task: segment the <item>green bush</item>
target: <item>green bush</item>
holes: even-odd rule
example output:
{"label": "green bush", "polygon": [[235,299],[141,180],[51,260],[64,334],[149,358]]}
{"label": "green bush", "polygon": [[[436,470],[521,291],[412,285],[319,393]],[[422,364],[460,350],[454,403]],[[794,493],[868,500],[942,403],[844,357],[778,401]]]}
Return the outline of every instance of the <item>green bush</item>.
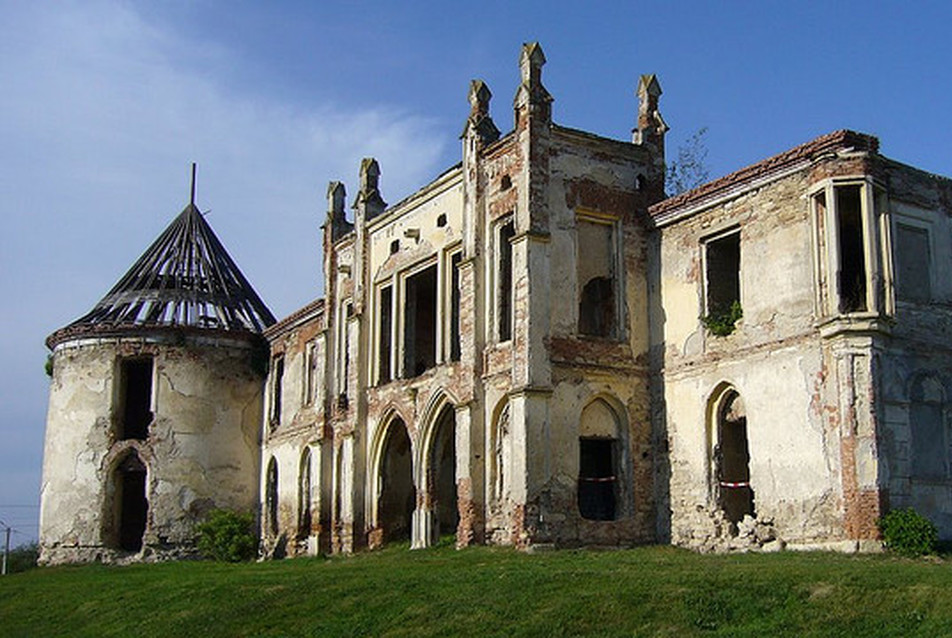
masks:
{"label": "green bush", "polygon": [[258,543],[253,516],[247,513],[219,509],[210,512],[206,521],[198,525],[198,548],[202,555],[213,560],[232,562],[238,562],[252,559],[256,556]]}
{"label": "green bush", "polygon": [[911,508],[899,510],[893,510],[888,513],[877,522],[882,533],[885,546],[889,550],[905,556],[919,556],[934,553],[938,539],[938,531],[936,526],[928,519]]}

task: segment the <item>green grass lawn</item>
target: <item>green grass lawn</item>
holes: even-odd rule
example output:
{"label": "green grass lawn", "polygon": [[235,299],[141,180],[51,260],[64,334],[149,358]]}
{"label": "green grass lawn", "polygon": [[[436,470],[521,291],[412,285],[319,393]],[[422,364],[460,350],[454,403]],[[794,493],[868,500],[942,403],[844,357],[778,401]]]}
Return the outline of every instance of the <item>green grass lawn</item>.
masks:
{"label": "green grass lawn", "polygon": [[764,555],[700,555],[666,546],[620,551],[557,551],[529,555],[505,549],[480,547],[457,551],[448,546],[411,552],[404,545],[350,557],[302,559],[246,564],[188,562],[112,567],[98,565],[37,569],[0,578],[0,636],[490,636],[778,636],[952,636],[952,561],[935,559],[901,559],[886,555],[862,556],[787,553]]}

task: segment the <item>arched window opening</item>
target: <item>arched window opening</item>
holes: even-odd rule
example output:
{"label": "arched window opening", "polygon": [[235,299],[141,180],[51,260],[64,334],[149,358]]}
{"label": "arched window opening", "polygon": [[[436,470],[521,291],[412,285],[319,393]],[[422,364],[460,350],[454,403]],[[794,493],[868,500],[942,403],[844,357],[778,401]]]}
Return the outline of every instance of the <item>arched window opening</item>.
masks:
{"label": "arched window opening", "polygon": [[269,462],[266,477],[266,506],[267,528],[272,535],[278,534],[278,469],[276,460],[273,456]]}
{"label": "arched window opening", "polygon": [[148,510],[146,468],[134,450],[116,466],[114,478],[116,511],[116,527],[118,531],[118,545],[120,549],[131,552],[141,551],[147,520]]}
{"label": "arched window opening", "polygon": [[412,518],[416,503],[416,488],[413,482],[411,443],[405,424],[401,419],[395,418],[388,426],[382,449],[378,475],[379,487],[377,510],[377,525],[382,529],[384,542],[410,539]]}
{"label": "arched window opening", "polygon": [[452,408],[446,407],[439,416],[430,453],[430,487],[435,498],[437,523],[434,528],[440,535],[455,534],[459,521],[456,482],[455,414]]}
{"label": "arched window opening", "polygon": [[497,417],[493,432],[492,447],[493,452],[492,463],[492,498],[494,502],[499,503],[504,502],[508,496],[508,482],[509,478],[508,473],[510,463],[511,445],[509,438],[510,424],[510,411],[508,402],[500,411]]}
{"label": "arched window opening", "polygon": [[718,505],[732,525],[732,531],[736,534],[736,525],[747,515],[755,517],[754,492],[750,484],[750,457],[747,433],[747,420],[744,402],[736,391],[731,390],[724,394],[716,413],[718,442],[714,450],[715,464],[718,492]]}
{"label": "arched window opening", "polygon": [[595,400],[584,408],[580,417],[579,436],[579,468],[577,498],[580,515],[585,519],[601,521],[616,520],[619,510],[621,455],[618,420],[614,411],[604,400]]}
{"label": "arched window opening", "polygon": [[312,529],[312,454],[309,447],[305,449],[302,457],[299,478],[299,505],[298,510],[299,514],[298,531],[298,536],[303,539],[311,535]]}

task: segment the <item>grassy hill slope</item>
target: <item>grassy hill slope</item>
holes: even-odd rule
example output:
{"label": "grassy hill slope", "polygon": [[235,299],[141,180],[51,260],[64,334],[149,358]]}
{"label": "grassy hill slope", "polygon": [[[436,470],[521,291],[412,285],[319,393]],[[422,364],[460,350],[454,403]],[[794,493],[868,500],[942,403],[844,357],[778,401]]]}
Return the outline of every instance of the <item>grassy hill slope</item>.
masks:
{"label": "grassy hill slope", "polygon": [[674,636],[952,636],[952,563],[946,560],[788,553],[769,555],[704,556],[668,547],[648,547],[623,551],[563,551],[528,555],[505,549],[478,547],[459,552],[449,547],[410,552],[403,546],[351,557],[304,559],[238,565],[198,562],[112,567],[98,565],[40,569],[0,578],[0,636],[495,636],[647,635]]}

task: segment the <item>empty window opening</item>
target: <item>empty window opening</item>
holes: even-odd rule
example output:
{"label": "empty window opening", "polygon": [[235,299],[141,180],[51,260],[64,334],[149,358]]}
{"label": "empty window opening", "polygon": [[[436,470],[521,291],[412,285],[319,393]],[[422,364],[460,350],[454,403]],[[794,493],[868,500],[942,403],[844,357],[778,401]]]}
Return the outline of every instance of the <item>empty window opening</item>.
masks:
{"label": "empty window opening", "polygon": [[611,279],[603,277],[595,277],[588,282],[583,289],[579,305],[579,332],[584,335],[606,337],[611,336],[614,324],[615,301],[614,294],[614,285]]}
{"label": "empty window opening", "polygon": [[299,478],[299,506],[298,537],[302,539],[306,538],[312,534],[312,509],[311,505],[312,497],[312,457],[310,448],[306,448],[302,456]]}
{"label": "empty window opening", "polygon": [[909,410],[909,419],[912,443],[912,479],[930,482],[943,481],[949,478],[949,451],[946,436],[946,425],[943,413],[944,392],[940,381],[934,377],[927,377],[916,381],[912,388]]}
{"label": "empty window opening", "polygon": [[512,303],[513,287],[512,264],[512,246],[511,241],[515,234],[514,222],[510,221],[499,228],[497,240],[498,258],[497,265],[498,287],[497,319],[498,323],[498,340],[505,341],[512,339]]}
{"label": "empty window opening", "polygon": [[736,392],[731,391],[726,396],[717,412],[718,444],[715,449],[715,463],[718,486],[718,505],[724,512],[727,519],[732,525],[732,534],[737,532],[736,525],[747,515],[755,517],[754,494],[750,484],[750,458],[747,431],[747,419],[743,401]]}
{"label": "empty window opening", "polygon": [[335,533],[339,533],[344,514],[343,510],[344,504],[344,489],[345,483],[343,474],[344,468],[344,448],[342,446],[336,450],[334,462],[333,510],[332,515],[335,528]]}
{"label": "empty window opening", "polygon": [[927,229],[903,224],[897,224],[896,258],[897,272],[897,283],[896,294],[900,299],[921,303],[931,301],[931,263],[929,233]]}
{"label": "empty window opening", "polygon": [[847,313],[867,310],[867,279],[861,204],[861,185],[850,185],[835,187],[836,220],[839,239],[839,270],[838,285],[840,298],[839,305],[840,312]]}
{"label": "empty window opening", "polygon": [[460,315],[460,274],[459,270],[462,257],[462,252],[457,252],[451,256],[451,281],[450,304],[450,361],[459,361],[461,356]]}
{"label": "empty window opening", "polygon": [[341,410],[347,410],[349,405],[349,391],[351,386],[350,371],[351,350],[352,342],[351,336],[352,328],[350,319],[353,315],[353,305],[350,301],[342,302],[340,313],[339,338],[338,368],[339,374],[337,381],[337,407]]}
{"label": "empty window opening", "polygon": [[116,466],[114,483],[116,490],[115,497],[118,511],[116,512],[119,548],[126,551],[137,552],[142,548],[148,513],[148,502],[146,494],[146,468],[136,453],[132,452]]}
{"label": "empty window opening", "polygon": [[616,319],[614,225],[579,218],[577,222],[576,271],[579,289],[578,304],[578,332],[582,335],[604,337],[615,336]]}
{"label": "empty window opening", "polygon": [[615,440],[602,438],[579,438],[580,455],[579,459],[578,502],[579,512],[583,518],[591,520],[614,520],[616,513],[616,486],[617,476],[615,470]]}
{"label": "empty window opening", "polygon": [[447,224],[447,218],[445,214],[442,214],[438,215],[436,223],[438,227],[445,227]]}
{"label": "empty window opening", "polygon": [[507,174],[502,176],[500,183],[500,190],[503,191],[508,190],[512,185],[511,177]]}
{"label": "empty window opening", "polygon": [[380,383],[389,382],[392,378],[391,366],[392,348],[392,286],[381,287],[380,294],[379,351],[379,373],[378,377]]}
{"label": "empty window opening", "polygon": [[390,245],[390,254],[395,254],[400,251],[399,250],[400,248],[400,244],[399,240],[393,240]]}
{"label": "empty window opening", "polygon": [[444,408],[439,418],[430,455],[429,481],[435,506],[436,524],[432,527],[441,535],[455,534],[459,523],[456,478],[456,457],[455,444],[456,440],[455,415],[453,408]]}
{"label": "empty window opening", "polygon": [[151,407],[152,391],[153,361],[150,357],[142,359],[129,359],[121,361],[121,385],[122,419],[118,438],[123,440],[128,439],[145,440],[148,436],[148,428],[153,418]]}
{"label": "empty window opening", "polygon": [[736,232],[725,236],[705,242],[706,277],[707,295],[707,313],[709,317],[730,316],[733,306],[740,303],[740,234]]}
{"label": "empty window opening", "polygon": [[306,355],[304,359],[305,372],[305,394],[304,401],[305,405],[311,405],[314,403],[316,396],[318,370],[317,369],[318,364],[317,357],[318,350],[316,342],[310,342],[306,348]]}
{"label": "empty window opening", "polygon": [[436,365],[437,330],[437,269],[434,265],[406,279],[405,331],[404,336],[404,374],[407,378],[417,376]]}
{"label": "empty window opening", "polygon": [[267,530],[273,535],[278,534],[278,468],[275,458],[271,457],[267,468],[266,481],[266,494],[265,498],[266,512],[266,522]]}
{"label": "empty window opening", "polygon": [[829,301],[829,267],[827,259],[828,252],[827,233],[828,228],[826,191],[820,191],[813,196],[815,229],[818,253],[816,262],[817,274],[818,301],[821,312],[825,314],[830,306]]}
{"label": "empty window opening", "polygon": [[379,494],[377,508],[377,516],[378,526],[382,529],[384,542],[410,539],[412,517],[416,502],[416,490],[412,476],[412,464],[411,443],[404,422],[398,418],[391,422],[388,427],[381,457],[379,473]]}
{"label": "empty window opening", "polygon": [[273,360],[272,373],[271,413],[270,417],[271,427],[277,427],[280,423],[281,419],[283,387],[284,365],[284,357],[277,357]]}
{"label": "empty window opening", "polygon": [[621,500],[621,472],[623,452],[619,437],[621,430],[616,412],[604,400],[598,399],[588,404],[581,412],[579,426],[579,467],[577,496],[580,515],[588,520],[613,520],[618,518]]}

